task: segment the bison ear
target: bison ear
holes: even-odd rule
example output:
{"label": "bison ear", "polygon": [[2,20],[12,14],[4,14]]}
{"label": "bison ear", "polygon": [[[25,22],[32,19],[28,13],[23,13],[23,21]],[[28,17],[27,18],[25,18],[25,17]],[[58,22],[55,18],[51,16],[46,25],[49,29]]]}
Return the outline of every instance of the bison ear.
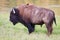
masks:
{"label": "bison ear", "polygon": [[14,9],[12,9],[13,13],[15,14],[16,13]]}

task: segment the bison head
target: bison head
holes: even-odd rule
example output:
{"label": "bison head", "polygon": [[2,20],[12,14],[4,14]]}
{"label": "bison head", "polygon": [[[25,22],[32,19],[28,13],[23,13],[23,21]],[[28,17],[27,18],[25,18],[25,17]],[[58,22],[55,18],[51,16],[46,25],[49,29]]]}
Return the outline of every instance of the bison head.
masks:
{"label": "bison head", "polygon": [[18,16],[19,12],[17,8],[13,8],[11,12],[10,13],[10,20],[13,24],[14,25],[19,22],[19,17]]}

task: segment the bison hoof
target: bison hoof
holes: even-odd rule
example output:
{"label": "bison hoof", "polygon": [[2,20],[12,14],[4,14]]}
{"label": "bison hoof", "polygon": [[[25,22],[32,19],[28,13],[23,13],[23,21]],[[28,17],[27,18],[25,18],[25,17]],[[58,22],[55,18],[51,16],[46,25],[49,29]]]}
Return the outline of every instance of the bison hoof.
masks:
{"label": "bison hoof", "polygon": [[29,34],[30,34],[35,31],[33,30],[29,30]]}

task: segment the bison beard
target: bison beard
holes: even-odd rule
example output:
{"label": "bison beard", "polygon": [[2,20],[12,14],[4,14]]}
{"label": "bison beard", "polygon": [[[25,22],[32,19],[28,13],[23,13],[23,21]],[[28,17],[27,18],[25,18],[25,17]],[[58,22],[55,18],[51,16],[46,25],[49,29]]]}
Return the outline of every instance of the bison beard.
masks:
{"label": "bison beard", "polygon": [[54,21],[56,25],[56,21],[54,12],[51,10],[43,8],[39,8],[33,5],[22,5],[24,6],[20,5],[21,6],[17,8],[13,8],[11,12],[10,13],[10,20],[14,25],[19,22],[21,23],[28,28],[29,33],[32,33],[34,31],[36,23],[37,24],[43,26],[41,25],[45,24],[48,31],[48,35],[50,35],[52,32],[53,28],[52,27],[53,21]]}

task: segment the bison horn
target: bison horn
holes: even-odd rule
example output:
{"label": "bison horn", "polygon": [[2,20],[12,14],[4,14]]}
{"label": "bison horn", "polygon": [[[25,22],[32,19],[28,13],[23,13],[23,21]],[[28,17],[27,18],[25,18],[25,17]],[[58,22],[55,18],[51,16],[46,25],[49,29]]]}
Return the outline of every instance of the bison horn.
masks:
{"label": "bison horn", "polygon": [[15,10],[13,8],[13,12],[15,15]]}

